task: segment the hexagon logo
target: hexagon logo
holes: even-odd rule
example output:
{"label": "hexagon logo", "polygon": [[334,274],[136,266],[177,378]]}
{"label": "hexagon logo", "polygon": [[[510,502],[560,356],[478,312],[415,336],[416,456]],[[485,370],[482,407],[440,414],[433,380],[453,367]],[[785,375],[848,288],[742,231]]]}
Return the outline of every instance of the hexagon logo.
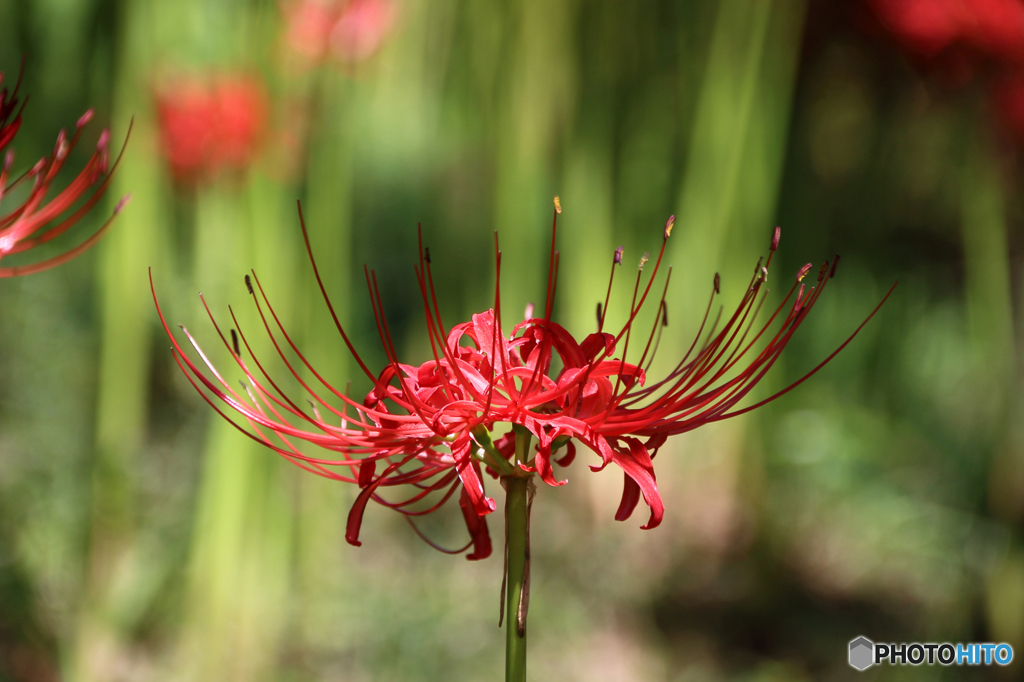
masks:
{"label": "hexagon logo", "polygon": [[863,636],[860,636],[849,643],[849,665],[861,672],[874,664],[873,657],[874,643]]}

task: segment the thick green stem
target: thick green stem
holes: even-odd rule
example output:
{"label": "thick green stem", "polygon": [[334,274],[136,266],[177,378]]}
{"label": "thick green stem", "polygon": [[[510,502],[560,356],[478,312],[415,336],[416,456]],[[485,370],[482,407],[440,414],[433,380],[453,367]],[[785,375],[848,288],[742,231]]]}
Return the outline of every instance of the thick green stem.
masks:
{"label": "thick green stem", "polygon": [[506,491],[506,567],[507,575],[505,583],[506,647],[506,682],[526,682],[526,609],[529,597],[529,516],[533,485],[532,477],[508,476],[503,478]]}

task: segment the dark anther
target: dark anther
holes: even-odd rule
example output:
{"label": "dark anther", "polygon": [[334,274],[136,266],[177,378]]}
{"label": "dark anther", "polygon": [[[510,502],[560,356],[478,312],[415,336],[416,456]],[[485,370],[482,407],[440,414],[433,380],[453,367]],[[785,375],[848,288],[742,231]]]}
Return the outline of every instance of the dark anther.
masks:
{"label": "dark anther", "polygon": [[247,273],[244,278],[245,283],[249,294],[253,294],[254,290],[252,285],[250,276]]}
{"label": "dark anther", "polygon": [[596,313],[598,325],[600,326],[602,318],[602,303],[599,301],[597,304]]}
{"label": "dark anther", "polygon": [[720,292],[720,276],[717,272],[714,277],[714,292],[719,295]]}
{"label": "dark anther", "polygon": [[424,256],[425,260],[427,263],[431,263],[431,259],[430,254],[429,247],[424,248]]}
{"label": "dark anther", "polygon": [[837,253],[834,258],[829,276],[830,279],[834,277],[836,272],[836,268],[840,258]]}
{"label": "dark anther", "polygon": [[663,303],[662,306],[662,326],[667,328],[668,324],[667,305]]}
{"label": "dark anther", "polygon": [[237,334],[235,330],[231,328],[230,332],[232,343],[233,349],[236,356],[240,355],[240,351]]}
{"label": "dark anther", "polygon": [[819,270],[817,281],[820,282],[824,279],[825,276],[828,271],[829,265],[828,260],[822,264]]}
{"label": "dark anther", "polygon": [[622,258],[624,247],[621,246],[616,249],[614,256],[614,264],[622,264]]}

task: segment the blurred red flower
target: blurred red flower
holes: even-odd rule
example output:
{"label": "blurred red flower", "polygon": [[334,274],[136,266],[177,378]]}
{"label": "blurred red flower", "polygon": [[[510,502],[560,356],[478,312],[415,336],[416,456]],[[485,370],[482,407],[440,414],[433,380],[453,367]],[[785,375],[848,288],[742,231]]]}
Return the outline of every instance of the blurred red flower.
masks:
{"label": "blurred red flower", "polygon": [[[646,377],[667,320],[667,278],[645,342],[636,342],[638,316],[651,295],[674,219],[664,227],[662,246],[646,277],[647,253],[639,263],[626,323],[614,333],[603,331],[609,297],[598,309],[597,330],[579,342],[551,317],[560,259],[553,229],[546,303],[542,315],[534,316],[531,308],[507,337],[503,330],[500,286],[501,254],[494,239],[497,277],[493,308],[447,330],[443,322],[433,286],[430,253],[421,245],[416,275],[433,358],[417,366],[400,363],[385,317],[375,273],[365,272],[371,303],[388,363],[379,374],[372,373],[351,344],[321,283],[324,300],[349,351],[374,387],[360,402],[329,384],[307,361],[280,323],[255,273],[245,281],[279,357],[310,397],[308,410],[287,395],[255,356],[243,332],[237,331],[252,362],[244,360],[233,328],[229,340],[205,307],[225,347],[247,380],[240,392],[218,372],[188,330],[181,328],[202,362],[194,362],[177,341],[156,305],[179,366],[206,401],[240,430],[306,470],[328,478],[355,483],[362,489],[349,515],[347,540],[356,546],[364,510],[371,499],[411,517],[433,512],[457,493],[470,536],[471,559],[483,559],[492,552],[485,516],[495,509],[495,501],[486,495],[484,472],[493,477],[537,475],[550,486],[561,486],[552,464],[568,467],[576,457],[574,439],[599,456],[596,472],[613,463],[624,471],[624,488],[616,519],[627,520],[642,496],[651,510],[645,529],[659,525],[665,512],[651,461],[668,437],[747,412],[784,394],[821,368],[858,333],[874,311],[843,345],[799,381],[768,398],[743,408],[737,405],[765,375],[822,294],[838,260],[823,265],[809,290],[802,281],[812,266],[801,268],[785,297],[763,325],[755,321],[767,294],[768,269],[780,235],[776,228],[767,262],[759,262],[735,312],[720,325],[707,319],[720,286],[717,274],[704,319],[688,351],[665,377],[649,385]],[[303,454],[296,443],[301,440],[338,454],[321,459]],[[398,486],[407,492],[396,500],[382,495],[383,489]],[[241,414],[249,428],[230,419],[220,403]],[[620,247],[613,256],[608,292],[623,253]],[[320,277],[303,223],[304,240],[318,283]],[[311,383],[302,378],[306,370],[317,380]]]}
{"label": "blurred red flower", "polygon": [[1024,58],[1024,5],[1018,0],[869,0],[880,20],[908,49],[926,57],[932,57],[952,46],[956,45],[969,48],[979,54],[999,60],[1019,61]]}
{"label": "blurred red flower", "polygon": [[203,79],[178,78],[159,90],[156,97],[162,150],[177,181],[194,181],[207,179],[223,171],[239,171],[247,167],[257,154],[265,137],[269,105],[266,90],[260,80],[244,74]]}
{"label": "blurred red flower", "polygon": [[945,73],[947,84],[962,85],[980,74],[985,80],[993,110],[1004,131],[1019,145],[1024,146],[1024,3],[1020,0],[867,0],[879,19],[909,54],[938,64]]}
{"label": "blurred red flower", "polygon": [[[59,132],[53,152],[19,175],[11,177],[16,155],[12,149],[7,148],[0,176],[0,259],[29,250],[54,239],[75,225],[105,194],[113,168],[108,167],[109,131],[103,129],[94,153],[74,179],[54,196],[48,196],[69,155],[80,140],[83,129],[94,116],[90,109],[77,122],[74,134],[69,140],[64,130]],[[34,273],[60,265],[87,250],[98,241],[127,201],[127,195],[118,204],[113,214],[100,229],[79,245],[61,254],[36,263],[0,268],[0,278]],[[0,151],[4,151],[12,142],[21,126],[24,103],[18,108],[17,85],[10,94],[5,87],[0,92]],[[4,75],[0,71],[0,85]]]}
{"label": "blurred red flower", "polygon": [[285,9],[287,20],[286,41],[292,50],[311,61],[321,61],[331,56],[343,63],[356,62],[367,58],[377,51],[393,25],[396,13],[396,6],[392,0],[299,0]]}

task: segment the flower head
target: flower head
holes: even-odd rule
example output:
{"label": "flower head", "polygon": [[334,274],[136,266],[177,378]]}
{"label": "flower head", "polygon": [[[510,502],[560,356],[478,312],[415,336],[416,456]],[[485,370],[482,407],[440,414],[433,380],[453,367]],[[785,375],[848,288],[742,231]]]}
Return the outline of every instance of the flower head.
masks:
{"label": "flower head", "polygon": [[[59,131],[53,152],[20,174],[13,174],[16,157],[12,148],[5,151],[0,176],[0,258],[26,251],[54,239],[72,227],[104,196],[113,170],[108,160],[109,130],[101,132],[95,151],[75,178],[55,195],[49,196],[57,178],[69,155],[78,143],[83,131],[94,115],[89,109],[78,121],[70,140],[64,130]],[[10,267],[0,267],[0,278],[28,274],[48,269],[71,259],[88,249],[98,241],[127,201],[127,195],[119,202],[112,215],[100,229],[79,245],[61,254],[37,263]],[[17,84],[10,96],[5,88],[0,91],[0,152],[10,145],[21,125],[24,106],[18,107]],[[4,78],[0,71],[0,84]]]}
{"label": "flower head", "polygon": [[[835,352],[795,384],[751,406],[738,405],[770,368],[822,294],[839,258],[823,264],[814,283],[803,282],[811,266],[800,269],[783,300],[763,323],[756,322],[767,293],[767,273],[779,239],[777,228],[767,261],[759,262],[735,312],[708,325],[708,313],[688,351],[665,377],[650,383],[647,375],[667,321],[666,275],[650,331],[643,336],[637,319],[652,295],[674,219],[668,221],[652,268],[637,268],[627,320],[619,329],[605,330],[609,294],[598,308],[597,330],[578,341],[551,317],[560,258],[553,228],[546,301],[542,310],[528,309],[527,318],[504,332],[500,287],[501,255],[495,235],[497,281],[492,308],[448,329],[444,324],[434,291],[429,250],[421,246],[416,272],[432,357],[418,366],[400,362],[384,315],[375,273],[365,273],[380,340],[389,361],[380,372],[372,372],[353,347],[321,283],[322,294],[344,343],[374,386],[361,402],[332,386],[306,360],[278,320],[254,271],[245,282],[279,357],[310,397],[309,409],[287,395],[269,374],[240,329],[226,336],[206,308],[224,345],[247,380],[240,391],[226,381],[188,331],[181,328],[201,360],[197,362],[180,346],[164,320],[179,366],[207,401],[225,418],[234,410],[248,425],[233,422],[239,429],[309,472],[357,484],[361,490],[349,515],[347,540],[357,546],[363,511],[371,499],[412,517],[436,510],[456,494],[470,534],[471,560],[489,556],[491,544],[485,518],[496,506],[485,490],[485,473],[493,477],[537,475],[550,486],[561,486],[553,466],[569,467],[576,455],[576,441],[597,456],[596,472],[613,463],[624,471],[624,489],[616,519],[628,519],[642,496],[651,510],[645,529],[659,525],[665,510],[657,485],[652,460],[668,437],[747,412],[787,392],[825,365]],[[306,441],[337,455],[322,458],[305,455],[296,442]],[[612,257],[609,293],[623,253],[620,247]],[[303,223],[304,240],[318,283],[320,278]],[[405,491],[397,500],[382,493],[393,486]],[[717,274],[707,311],[720,291]],[[243,359],[240,337],[250,359]],[[308,371],[316,382],[302,379]]]}
{"label": "flower head", "polygon": [[293,51],[310,61],[317,62],[331,56],[342,63],[350,63],[364,60],[377,51],[390,31],[397,13],[394,0],[299,0],[286,8],[287,21],[286,42]]}
{"label": "flower head", "polygon": [[982,79],[987,90],[992,110],[1003,131],[1020,146],[1024,146],[1024,34],[1024,2],[1016,0],[866,0],[882,25],[912,58],[933,70],[937,70],[946,86],[962,86],[976,79]]}
{"label": "flower head", "polygon": [[[20,84],[20,76],[19,81],[15,86],[13,92],[9,94],[7,88],[0,88],[0,151],[4,150],[13,139],[20,127],[22,117],[21,115],[24,104],[19,110],[17,95]],[[0,87],[3,83],[3,72],[0,72]],[[11,119],[16,109],[18,114]]]}
{"label": "flower head", "polygon": [[1001,61],[1024,61],[1024,5],[1018,0],[917,0],[868,0],[876,14],[894,36],[912,52],[926,58],[931,58],[948,49],[957,47],[966,49],[978,55]]}
{"label": "flower head", "polygon": [[162,150],[177,181],[195,181],[208,178],[222,171],[238,171],[247,167],[259,150],[265,136],[269,105],[265,89],[261,81],[245,75],[227,75],[208,80],[178,78],[161,88],[156,96]]}

